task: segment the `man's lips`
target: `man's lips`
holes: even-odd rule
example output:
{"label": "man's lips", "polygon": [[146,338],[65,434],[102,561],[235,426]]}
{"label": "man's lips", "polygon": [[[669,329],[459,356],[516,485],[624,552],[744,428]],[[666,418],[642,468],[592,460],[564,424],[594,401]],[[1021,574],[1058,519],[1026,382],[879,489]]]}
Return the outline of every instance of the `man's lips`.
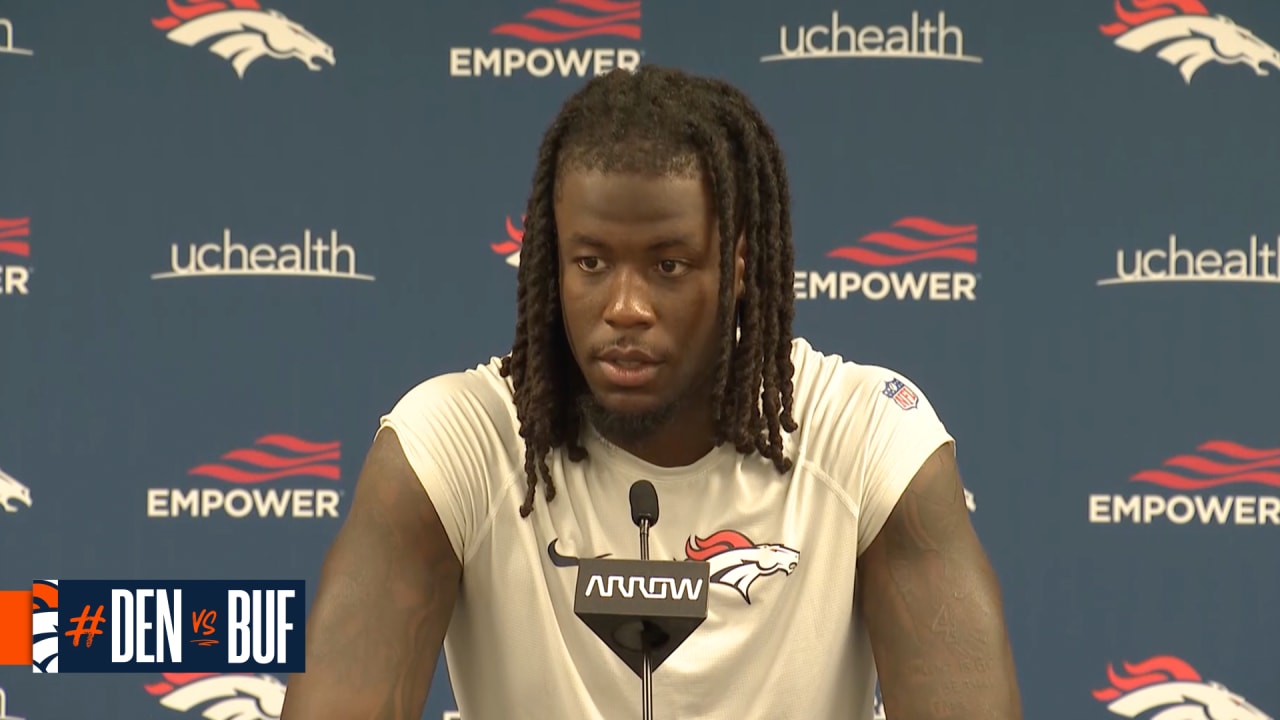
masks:
{"label": "man's lips", "polygon": [[628,350],[612,349],[599,354],[598,364],[606,381],[615,386],[633,388],[648,384],[654,379],[661,363],[652,355],[644,351],[633,349]]}
{"label": "man's lips", "polygon": [[599,354],[598,359],[605,362],[622,366],[632,367],[637,365],[646,364],[653,365],[659,362],[656,357],[645,351],[637,349],[628,349],[612,348]]}

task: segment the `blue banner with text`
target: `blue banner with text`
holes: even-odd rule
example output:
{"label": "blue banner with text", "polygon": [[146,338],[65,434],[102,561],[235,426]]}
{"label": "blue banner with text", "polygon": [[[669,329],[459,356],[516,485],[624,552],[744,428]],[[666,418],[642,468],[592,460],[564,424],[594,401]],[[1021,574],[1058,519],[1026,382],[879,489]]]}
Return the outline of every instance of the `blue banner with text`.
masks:
{"label": "blue banner with text", "polygon": [[[33,595],[56,599],[54,603],[36,603],[33,607],[33,659],[46,672],[71,673],[165,672],[224,672],[291,673],[304,671],[306,626],[304,580],[259,581],[201,580],[164,581],[144,580],[64,580],[36,582]],[[57,655],[57,663],[49,663],[49,651]]]}

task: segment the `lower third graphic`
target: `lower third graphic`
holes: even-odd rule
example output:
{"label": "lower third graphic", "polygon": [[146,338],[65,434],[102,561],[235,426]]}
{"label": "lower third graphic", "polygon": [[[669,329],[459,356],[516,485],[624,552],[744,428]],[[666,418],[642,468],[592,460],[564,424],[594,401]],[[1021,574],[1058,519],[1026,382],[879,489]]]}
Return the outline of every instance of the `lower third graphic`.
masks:
{"label": "lower third graphic", "polygon": [[[30,655],[26,659],[4,656],[6,664],[30,664],[34,673],[184,672],[289,673],[304,671],[305,616],[304,581],[154,581],[35,580],[25,606],[30,608]],[[10,617],[16,604],[6,603],[6,617],[0,617],[0,628],[25,627],[25,617]],[[14,638],[4,639],[12,646]]]}

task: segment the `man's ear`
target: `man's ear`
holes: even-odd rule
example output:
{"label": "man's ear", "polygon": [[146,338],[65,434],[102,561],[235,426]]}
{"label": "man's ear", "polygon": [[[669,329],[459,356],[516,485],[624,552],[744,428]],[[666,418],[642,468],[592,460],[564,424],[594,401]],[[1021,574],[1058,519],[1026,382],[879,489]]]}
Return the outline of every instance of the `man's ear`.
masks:
{"label": "man's ear", "polygon": [[735,246],[734,261],[734,272],[735,284],[734,282],[735,303],[740,300],[745,288],[746,245],[745,232],[739,236]]}

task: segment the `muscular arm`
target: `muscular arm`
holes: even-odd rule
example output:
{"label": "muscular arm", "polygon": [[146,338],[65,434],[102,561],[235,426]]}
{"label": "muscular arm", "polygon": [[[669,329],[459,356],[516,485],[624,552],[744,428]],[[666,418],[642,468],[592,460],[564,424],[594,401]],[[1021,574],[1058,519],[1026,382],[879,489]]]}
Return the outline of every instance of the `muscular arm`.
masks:
{"label": "muscular arm", "polygon": [[461,570],[438,515],[405,459],[393,431],[384,429],[377,435],[357,483],[348,515],[326,557],[306,630],[306,671],[290,676],[281,720],[416,720],[420,718],[455,601]]}
{"label": "muscular arm", "polygon": [[922,465],[879,534],[859,560],[859,592],[877,666],[886,717],[897,720],[1021,720],[1020,699],[997,580],[970,522],[950,444],[942,446]]}

